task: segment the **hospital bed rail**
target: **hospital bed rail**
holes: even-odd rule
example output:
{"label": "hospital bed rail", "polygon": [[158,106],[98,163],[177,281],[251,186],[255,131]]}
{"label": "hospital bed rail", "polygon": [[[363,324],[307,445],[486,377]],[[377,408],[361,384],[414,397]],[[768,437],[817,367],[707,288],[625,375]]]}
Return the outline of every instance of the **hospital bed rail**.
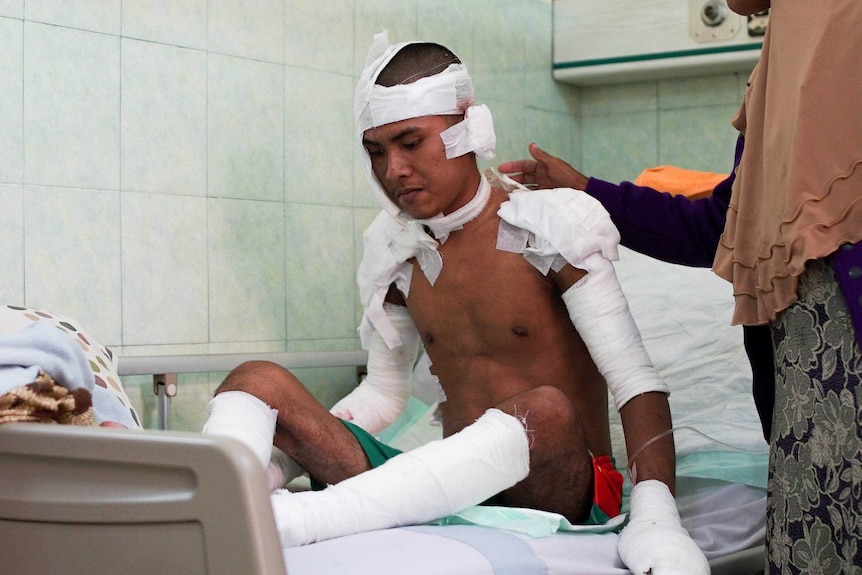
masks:
{"label": "hospital bed rail", "polygon": [[229,371],[244,362],[255,360],[272,362],[289,369],[307,368],[350,367],[364,368],[367,362],[367,351],[286,352],[273,352],[148,356],[121,356],[118,362],[118,372],[119,376],[151,375],[153,379],[153,391],[157,398],[158,428],[164,430],[170,429],[171,398],[177,395],[179,386],[178,379],[179,374]]}

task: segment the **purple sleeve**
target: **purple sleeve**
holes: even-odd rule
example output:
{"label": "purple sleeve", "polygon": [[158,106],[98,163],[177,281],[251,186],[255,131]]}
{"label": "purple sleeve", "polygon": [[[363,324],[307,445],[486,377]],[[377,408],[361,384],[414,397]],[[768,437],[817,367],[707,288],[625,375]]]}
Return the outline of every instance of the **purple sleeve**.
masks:
{"label": "purple sleeve", "polygon": [[626,182],[617,185],[590,177],[585,191],[603,204],[620,232],[622,245],[660,260],[695,267],[711,267],[720,237],[723,231],[736,167],[742,152],[742,137],[737,142],[734,168],[729,176],[715,187],[710,197],[694,200]]}

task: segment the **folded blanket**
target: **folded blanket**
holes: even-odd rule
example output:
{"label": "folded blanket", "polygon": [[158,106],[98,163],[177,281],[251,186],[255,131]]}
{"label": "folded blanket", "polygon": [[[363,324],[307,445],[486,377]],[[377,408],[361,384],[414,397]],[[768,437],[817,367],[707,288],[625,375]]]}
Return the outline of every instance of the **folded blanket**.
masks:
{"label": "folded blanket", "polygon": [[685,169],[666,165],[645,169],[633,182],[637,185],[651,188],[676,195],[682,195],[694,199],[709,196],[717,184],[726,179],[729,175],[718,173]]}
{"label": "folded blanket", "polygon": [[0,397],[0,424],[19,422],[52,423],[90,426],[97,425],[93,418],[92,397],[88,389],[81,387],[71,391],[55,382],[46,372],[40,372],[34,382],[11,390]]}

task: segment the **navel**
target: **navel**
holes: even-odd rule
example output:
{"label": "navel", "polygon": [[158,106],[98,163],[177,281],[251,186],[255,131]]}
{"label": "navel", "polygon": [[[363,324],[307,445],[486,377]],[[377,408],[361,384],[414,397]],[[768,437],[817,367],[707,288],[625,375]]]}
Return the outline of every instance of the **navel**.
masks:
{"label": "navel", "polygon": [[512,332],[517,336],[521,337],[525,337],[529,334],[526,328],[520,326],[516,326],[512,328]]}
{"label": "navel", "polygon": [[425,344],[433,344],[435,340],[434,335],[430,332],[426,332],[423,336],[423,340]]}

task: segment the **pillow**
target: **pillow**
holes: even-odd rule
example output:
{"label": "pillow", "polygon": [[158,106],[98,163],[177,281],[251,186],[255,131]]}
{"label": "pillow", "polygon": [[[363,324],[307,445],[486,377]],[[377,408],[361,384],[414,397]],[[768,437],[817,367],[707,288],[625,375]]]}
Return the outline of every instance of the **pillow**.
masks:
{"label": "pillow", "polygon": [[68,335],[81,349],[93,372],[95,385],[107,390],[111,399],[119,403],[121,412],[129,416],[120,422],[130,427],[141,427],[140,420],[122,385],[117,371],[118,359],[108,347],[102,345],[75,320],[47,310],[10,305],[0,306],[0,334],[10,334],[21,330],[34,322],[47,322]]}

